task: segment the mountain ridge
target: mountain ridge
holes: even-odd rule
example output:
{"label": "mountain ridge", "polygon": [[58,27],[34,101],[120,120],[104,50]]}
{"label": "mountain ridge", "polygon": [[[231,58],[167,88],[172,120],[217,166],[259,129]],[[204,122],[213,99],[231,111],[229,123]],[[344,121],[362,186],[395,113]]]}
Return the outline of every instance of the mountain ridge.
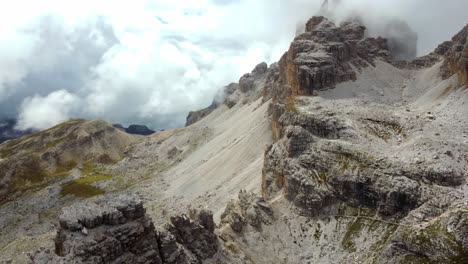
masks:
{"label": "mountain ridge", "polygon": [[[259,64],[252,72],[241,77],[238,83],[227,86],[225,99],[208,113],[182,129],[160,132],[143,139],[132,142],[124,152],[123,159],[113,164],[104,165],[103,173],[113,174],[113,179],[95,183],[110,193],[84,200],[112,204],[118,200],[114,194],[130,192],[143,200],[147,214],[155,225],[166,225],[169,211],[173,216],[209,207],[218,226],[215,230],[217,251],[194,260],[177,258],[192,250],[184,248],[184,238],[176,236],[171,253],[175,257],[162,263],[297,263],[315,262],[328,263],[435,263],[439,261],[461,263],[467,259],[468,219],[466,188],[468,156],[467,106],[468,94],[465,87],[467,34],[466,27],[449,43],[444,43],[432,54],[409,63],[393,62],[384,39],[365,38],[365,28],[353,21],[337,26],[324,17],[314,17],[307,24],[305,33],[297,37],[279,62],[271,65]],[[120,257],[128,254],[142,258],[142,263],[159,263],[152,251],[135,251],[126,247],[108,260],[99,252],[76,253],[59,251],[61,256],[55,255],[51,238],[55,236],[53,228],[28,222],[19,224],[41,234],[48,233],[47,238],[16,244],[23,235],[14,231],[1,238],[7,240],[1,250],[7,254],[37,243],[50,249],[33,255],[34,263],[60,263],[66,261],[101,261],[117,264]],[[53,214],[44,221],[54,221],[64,206],[72,206],[77,199],[65,195],[66,201],[58,199],[45,204]],[[0,208],[4,216],[0,223],[3,229],[16,221],[11,208],[20,208],[12,202]],[[61,241],[72,248],[86,240],[85,231],[80,231],[84,240],[67,237]],[[193,217],[182,217],[184,226],[199,228],[195,212]],[[52,197],[62,187],[49,185],[48,195],[40,191],[34,195]],[[95,229],[92,224],[87,233],[113,228],[109,223]],[[24,197],[22,203],[32,208],[36,197]],[[119,178],[133,183],[119,187]],[[206,243],[205,237],[191,246]],[[185,234],[199,234],[190,228]],[[117,238],[116,245],[127,245]],[[100,248],[102,240],[94,240]],[[62,225],[58,232],[67,232]]]}

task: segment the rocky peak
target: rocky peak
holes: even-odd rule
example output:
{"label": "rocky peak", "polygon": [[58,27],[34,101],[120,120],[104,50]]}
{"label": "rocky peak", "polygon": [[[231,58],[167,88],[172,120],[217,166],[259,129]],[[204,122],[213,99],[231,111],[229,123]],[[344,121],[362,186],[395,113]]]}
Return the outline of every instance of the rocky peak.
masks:
{"label": "rocky peak", "polygon": [[443,71],[442,75],[445,79],[457,73],[459,79],[460,85],[468,85],[468,23],[459,33],[452,38],[452,44],[450,49],[447,44],[444,48],[446,57],[443,67],[444,73]]}
{"label": "rocky peak", "polygon": [[240,78],[238,83],[232,83],[222,88],[217,96],[216,96],[211,105],[203,109],[196,111],[191,111],[186,118],[186,127],[197,122],[207,116],[219,106],[224,104],[228,107],[231,108],[240,103],[244,104],[248,102],[252,102],[262,97],[264,84],[267,78],[274,69],[269,69],[267,62],[262,62],[255,66],[255,67],[250,73],[246,73]]}
{"label": "rocky peak", "polygon": [[365,27],[356,22],[344,22],[339,27],[325,17],[312,17],[306,24],[306,32],[296,37],[289,49],[280,60],[280,74],[282,83],[287,86],[288,94],[281,91],[276,94],[281,98],[285,96],[309,95],[313,95],[315,91],[333,87],[337,84],[345,81],[354,80],[356,77],[356,73],[353,67],[358,69],[373,64],[374,59],[379,58],[386,61],[390,61],[390,53],[389,53],[386,40],[382,38],[365,38]]}

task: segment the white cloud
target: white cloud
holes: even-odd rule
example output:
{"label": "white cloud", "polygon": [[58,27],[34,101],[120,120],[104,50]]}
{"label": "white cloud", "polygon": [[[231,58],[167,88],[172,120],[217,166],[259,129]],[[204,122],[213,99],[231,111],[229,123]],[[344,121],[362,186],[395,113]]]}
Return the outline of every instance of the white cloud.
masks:
{"label": "white cloud", "polygon": [[70,118],[70,113],[78,106],[79,100],[77,97],[64,90],[60,90],[50,93],[47,97],[35,96],[26,98],[23,102],[20,108],[21,108],[20,114],[18,118],[17,128],[22,130],[31,129],[44,129],[64,121]]}
{"label": "white cloud", "polygon": [[[219,88],[234,81],[261,61],[274,62],[280,58],[294,36],[297,24],[302,23],[317,11],[321,1],[299,0],[139,0],[131,1],[99,0],[66,1],[60,0],[20,0],[10,3],[0,11],[0,118],[17,116],[20,120],[20,127],[46,128],[70,116],[90,118],[100,118],[127,125],[131,123],[146,124],[158,129],[183,125],[185,117],[188,111],[207,106]],[[462,7],[468,5],[462,0],[454,0],[449,3],[432,0],[422,1],[344,0],[346,13],[351,9],[372,10],[376,17],[383,15],[406,18],[416,30],[427,34],[420,36],[423,51],[431,50],[441,41],[447,39],[466,22]],[[424,14],[450,17],[446,28],[433,32],[428,31],[439,23]],[[33,109],[38,106],[45,113],[57,108],[57,114],[41,117],[34,115]],[[58,98],[71,102],[73,107],[58,104]]]}

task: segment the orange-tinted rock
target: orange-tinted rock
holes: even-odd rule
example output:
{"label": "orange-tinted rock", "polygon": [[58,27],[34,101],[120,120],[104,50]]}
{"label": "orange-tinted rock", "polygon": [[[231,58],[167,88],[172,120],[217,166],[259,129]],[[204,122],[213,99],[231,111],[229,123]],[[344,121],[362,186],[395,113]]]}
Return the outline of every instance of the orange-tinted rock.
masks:
{"label": "orange-tinted rock", "polygon": [[458,77],[460,85],[468,85],[468,25],[466,25],[459,33],[452,38],[452,47],[448,50],[446,54],[446,58],[442,70],[443,70],[442,75],[445,79],[456,73]]}

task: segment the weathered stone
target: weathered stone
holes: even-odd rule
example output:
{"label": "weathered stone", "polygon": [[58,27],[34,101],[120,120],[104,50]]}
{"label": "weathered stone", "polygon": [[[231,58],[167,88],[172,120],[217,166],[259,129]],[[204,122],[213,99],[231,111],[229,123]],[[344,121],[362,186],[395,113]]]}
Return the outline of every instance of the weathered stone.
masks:
{"label": "weathered stone", "polygon": [[[461,85],[468,85],[468,23],[459,33],[452,38],[452,48],[445,52],[446,58],[442,67],[442,77],[447,78],[457,73],[459,81]],[[447,46],[442,49],[446,50]]]}
{"label": "weathered stone", "polygon": [[359,68],[373,63],[374,59],[378,58],[389,61],[390,57],[386,40],[381,38],[364,38],[365,27],[355,22],[348,22],[342,23],[340,27],[336,27],[334,23],[323,17],[313,17],[306,23],[306,32],[298,36],[291,45],[288,51],[281,59],[279,63],[280,69],[281,82],[289,85],[290,90],[286,95],[294,97],[298,95],[312,95],[315,90],[330,88],[339,83],[351,80],[355,80],[356,75],[351,66]]}
{"label": "weathered stone", "polygon": [[[214,229],[214,224],[212,218],[213,217],[211,212],[203,211],[198,216],[197,221],[194,221],[186,215],[171,217],[171,222],[172,226],[168,228],[169,230],[175,237],[178,242],[183,245],[189,250],[195,254],[199,260],[207,259],[213,256],[217,251],[218,242],[217,241],[217,236],[213,233]],[[204,226],[205,224],[208,228]]]}
{"label": "weathered stone", "polygon": [[185,126],[188,126],[197,122],[203,118],[208,115],[218,106],[217,103],[213,102],[211,105],[206,108],[196,111],[190,111],[186,119],[186,123]]}
{"label": "weathered stone", "polygon": [[221,217],[221,224],[229,224],[234,231],[239,233],[243,231],[246,226],[249,225],[255,228],[261,228],[262,224],[270,224],[271,219],[275,216],[268,203],[266,203],[264,199],[256,196],[255,194],[244,191],[239,192],[238,200],[229,202],[226,208]]}
{"label": "weathered stone", "polygon": [[[111,199],[105,198],[96,203],[77,204],[63,209],[60,219],[61,226],[55,239],[55,253],[40,251],[33,258],[33,262],[41,264],[50,263],[142,263],[175,263],[179,264],[200,263],[204,260],[213,256],[218,251],[218,241],[214,231],[215,227],[212,212],[202,211],[197,214],[197,219],[193,220],[184,215],[171,218],[171,224],[167,225],[165,230],[160,228],[156,231],[152,221],[145,213],[142,202],[128,196],[121,196]],[[84,234],[82,230],[87,230]]]}

